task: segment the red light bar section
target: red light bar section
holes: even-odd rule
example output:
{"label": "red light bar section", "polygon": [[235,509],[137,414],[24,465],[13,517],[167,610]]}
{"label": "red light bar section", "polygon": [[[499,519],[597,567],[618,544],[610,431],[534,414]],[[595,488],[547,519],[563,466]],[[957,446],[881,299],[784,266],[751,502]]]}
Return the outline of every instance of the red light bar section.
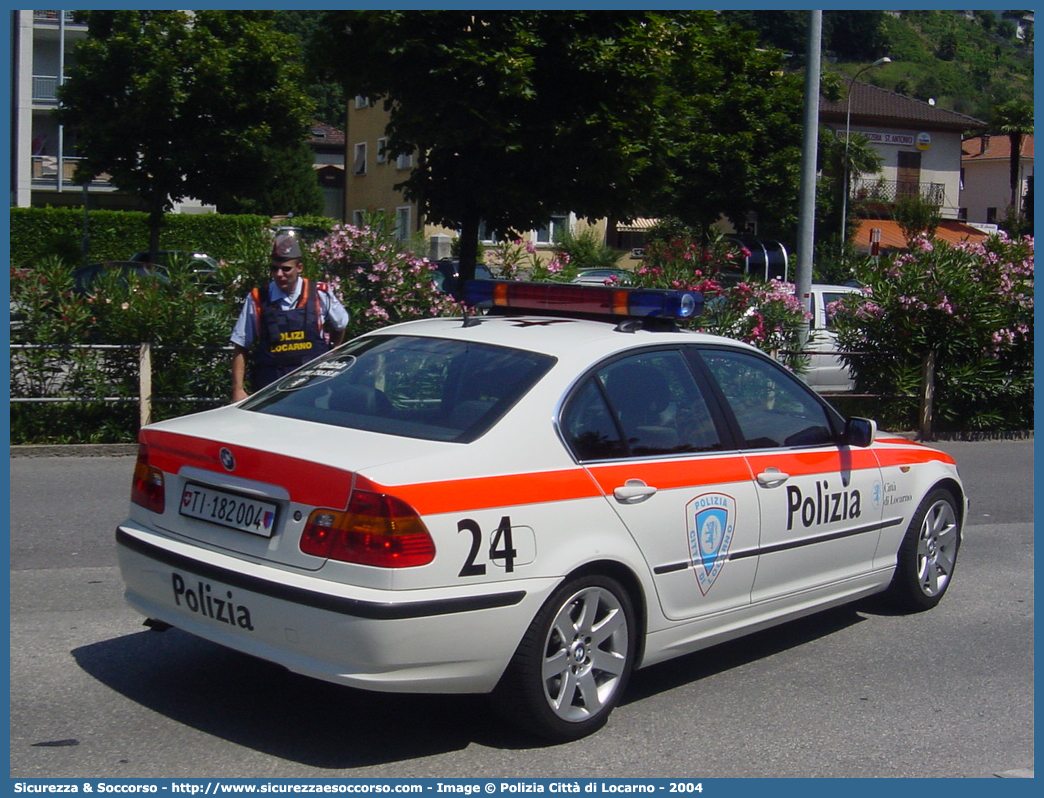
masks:
{"label": "red light bar section", "polygon": [[685,318],[697,314],[702,305],[702,296],[691,292],[650,289],[623,288],[502,280],[468,281],[465,287],[465,301],[471,306],[488,305],[499,308],[564,315],[588,316]]}
{"label": "red light bar section", "polygon": [[495,306],[522,309],[543,309],[566,313],[594,313],[618,315],[628,315],[628,299],[626,290],[609,288],[592,287],[564,284],[504,281],[494,283],[492,301]]}

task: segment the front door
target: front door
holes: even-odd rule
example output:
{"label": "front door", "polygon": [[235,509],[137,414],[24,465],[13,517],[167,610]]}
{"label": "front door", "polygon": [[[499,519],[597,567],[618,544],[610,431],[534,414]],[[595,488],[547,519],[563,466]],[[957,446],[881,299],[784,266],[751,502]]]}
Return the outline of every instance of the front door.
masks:
{"label": "front door", "polygon": [[754,479],[761,516],[759,565],[752,592],[752,602],[766,600],[865,574],[872,570],[883,510],[881,473],[874,452],[838,444],[838,423],[816,395],[778,364],[756,354],[729,349],[710,349],[703,352],[704,361],[721,389],[746,445],[745,456]]}
{"label": "front door", "polygon": [[920,191],[921,152],[906,152],[900,151],[898,155],[897,168],[897,197],[917,196]]}

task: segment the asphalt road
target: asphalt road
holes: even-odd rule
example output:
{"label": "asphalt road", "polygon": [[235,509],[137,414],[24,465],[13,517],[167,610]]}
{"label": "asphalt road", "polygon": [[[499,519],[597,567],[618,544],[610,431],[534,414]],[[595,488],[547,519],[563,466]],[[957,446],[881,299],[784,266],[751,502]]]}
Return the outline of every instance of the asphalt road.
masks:
{"label": "asphalt road", "polygon": [[979,777],[1033,774],[1033,445],[1032,440],[939,444],[957,457],[973,503],[954,586],[938,609],[913,616],[895,616],[872,601],[824,613],[635,673],[624,702],[601,733],[568,745],[540,748],[497,723],[482,697],[406,696],[370,694],[311,680],[176,631],[150,633],[123,602],[111,536],[128,500],[133,457],[11,457],[11,481],[11,775],[18,778],[155,777],[418,777],[577,778],[646,777]]}

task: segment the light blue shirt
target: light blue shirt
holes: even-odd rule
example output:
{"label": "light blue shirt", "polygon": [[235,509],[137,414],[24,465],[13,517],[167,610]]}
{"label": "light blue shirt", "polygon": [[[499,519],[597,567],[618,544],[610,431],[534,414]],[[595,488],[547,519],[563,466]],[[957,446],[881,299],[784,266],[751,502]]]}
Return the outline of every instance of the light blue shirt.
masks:
{"label": "light blue shirt", "polygon": [[[255,305],[249,294],[245,299],[239,316],[230,337],[231,342],[248,349],[256,342],[257,330]],[[328,290],[319,290],[320,309],[324,330],[331,332],[343,330],[349,322],[349,314],[338,299]],[[289,295],[280,290],[274,281],[270,282],[267,287],[268,303],[277,303],[281,309],[290,310],[297,304],[303,289],[303,278],[298,280],[294,290]],[[312,285],[317,285],[313,280]]]}

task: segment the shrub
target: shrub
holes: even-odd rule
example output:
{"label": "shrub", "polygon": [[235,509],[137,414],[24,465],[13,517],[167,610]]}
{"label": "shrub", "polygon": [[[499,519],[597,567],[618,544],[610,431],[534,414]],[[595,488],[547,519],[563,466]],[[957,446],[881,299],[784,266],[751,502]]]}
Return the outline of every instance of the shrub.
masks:
{"label": "shrub", "polygon": [[1033,389],[1033,239],[1014,240],[1001,233],[979,244],[952,245],[922,237],[913,240],[911,250],[875,265],[870,259],[856,266],[856,278],[865,286],[862,294],[847,295],[830,307],[841,350],[853,353],[845,357],[856,379],[857,391],[897,397],[897,409],[909,421],[917,417],[922,363],[931,352],[935,354],[934,413],[939,429],[986,430],[1032,427]]}
{"label": "shrub", "polygon": [[578,232],[568,231],[556,242],[555,248],[560,260],[562,254],[568,255],[568,262],[575,271],[599,268],[616,268],[623,253],[608,246],[604,243],[593,228],[586,228]]}
{"label": "shrub", "polygon": [[750,253],[719,235],[704,244],[692,237],[679,237],[651,242],[646,249],[646,261],[635,271],[639,284],[649,287],[698,291],[704,295],[704,313],[689,324],[700,330],[744,341],[774,355],[796,372],[805,368],[806,358],[799,354],[802,333],[810,316],[797,298],[794,285],[774,279],[769,282],[743,278],[740,264]]}
{"label": "shrub", "polygon": [[527,280],[549,282],[570,282],[576,275],[578,269],[572,264],[569,251],[555,251],[546,262],[541,258],[535,244],[531,241],[515,238],[501,240],[485,250],[484,256],[485,263],[498,279]]}
{"label": "shrub", "polygon": [[68,404],[13,403],[11,418],[12,443],[89,441],[100,442],[133,441],[136,435],[140,343],[157,344],[153,354],[152,383],[155,419],[189,413],[209,404],[220,404],[229,393],[229,355],[224,351],[233,319],[230,304],[205,294],[187,264],[171,263],[167,279],[120,279],[117,274],[107,275],[92,284],[90,295],[74,293],[71,266],[55,257],[41,259],[32,269],[11,269],[12,341],[10,388],[11,398],[69,397],[91,401]]}
{"label": "shrub", "polygon": [[348,339],[391,323],[414,319],[459,314],[460,308],[452,297],[439,292],[434,286],[431,263],[425,258],[419,258],[394,235],[394,221],[389,214],[366,214],[362,228],[351,225],[335,225],[328,236],[314,244],[310,253],[320,263],[323,274],[348,310],[351,318],[347,332]]}
{"label": "shrub", "polygon": [[[59,255],[72,264],[82,262],[81,241],[84,234],[84,213],[82,208],[10,208],[10,252],[12,265],[29,267],[48,255]],[[230,260],[236,257],[241,238],[246,235],[267,235],[268,217],[255,215],[195,214],[167,214],[160,238],[160,249],[202,251],[216,258]],[[131,211],[92,210],[87,213],[88,250],[87,261],[126,260],[135,252],[149,248],[148,213]],[[334,220],[323,217],[300,217],[293,220],[295,224],[303,227],[307,235],[318,237],[328,231]]]}

